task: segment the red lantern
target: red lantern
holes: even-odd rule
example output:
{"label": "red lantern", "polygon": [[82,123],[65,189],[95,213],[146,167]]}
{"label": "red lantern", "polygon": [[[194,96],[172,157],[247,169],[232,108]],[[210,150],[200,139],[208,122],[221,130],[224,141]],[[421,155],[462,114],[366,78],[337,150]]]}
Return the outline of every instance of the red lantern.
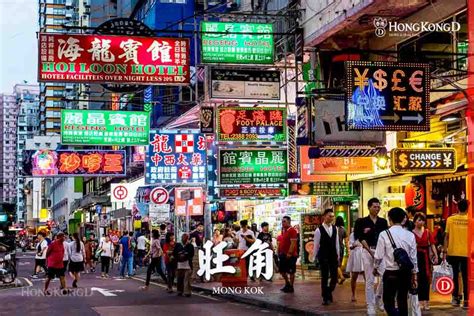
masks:
{"label": "red lantern", "polygon": [[405,187],[405,199],[406,207],[413,206],[419,211],[423,210],[423,209],[425,205],[425,192],[424,188],[422,184],[415,183],[411,183]]}

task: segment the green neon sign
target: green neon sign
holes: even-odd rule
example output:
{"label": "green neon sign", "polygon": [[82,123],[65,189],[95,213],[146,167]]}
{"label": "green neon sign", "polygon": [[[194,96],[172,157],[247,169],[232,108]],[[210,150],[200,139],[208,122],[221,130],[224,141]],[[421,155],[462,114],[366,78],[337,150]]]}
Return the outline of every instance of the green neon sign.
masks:
{"label": "green neon sign", "polygon": [[[205,21],[201,22],[201,32],[203,32],[201,36],[201,61],[204,63],[220,63],[243,64],[273,64],[274,56],[274,49],[273,28],[273,24],[253,23],[212,22]],[[205,32],[227,32],[230,34],[210,33]]]}
{"label": "green neon sign", "polygon": [[103,145],[107,146],[118,145],[123,145],[127,146],[136,145],[148,145],[149,138],[150,116],[148,112],[128,111],[113,111],[91,110],[61,110],[61,143],[73,145]]}

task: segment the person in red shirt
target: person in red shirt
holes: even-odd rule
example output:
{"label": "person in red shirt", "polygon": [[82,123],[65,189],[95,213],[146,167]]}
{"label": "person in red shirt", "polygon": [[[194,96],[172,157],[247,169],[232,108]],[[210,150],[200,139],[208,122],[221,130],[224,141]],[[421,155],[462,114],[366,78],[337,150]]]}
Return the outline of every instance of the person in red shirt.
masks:
{"label": "person in red shirt", "polygon": [[285,286],[280,290],[286,293],[294,293],[294,283],[296,268],[296,262],[298,257],[297,246],[298,237],[298,233],[295,228],[291,227],[291,218],[288,216],[284,216],[282,220],[282,226],[283,228],[280,242],[278,247],[279,261],[280,265],[279,270],[281,274],[285,281]]}
{"label": "person in red shirt", "polygon": [[48,288],[51,280],[57,277],[60,279],[61,288],[65,295],[66,288],[65,275],[65,271],[63,262],[64,252],[64,248],[63,244],[64,240],[64,233],[60,232],[56,235],[56,240],[53,241],[49,246],[46,254],[48,270],[47,279],[45,285],[44,291],[45,295],[50,295]]}

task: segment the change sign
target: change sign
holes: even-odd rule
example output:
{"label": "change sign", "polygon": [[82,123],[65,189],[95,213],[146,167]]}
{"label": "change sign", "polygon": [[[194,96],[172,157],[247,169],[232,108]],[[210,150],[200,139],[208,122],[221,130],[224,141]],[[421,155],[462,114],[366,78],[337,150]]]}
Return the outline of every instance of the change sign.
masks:
{"label": "change sign", "polygon": [[104,145],[108,146],[117,145],[147,145],[149,132],[150,118],[148,112],[123,111],[82,110],[81,110],[61,110],[61,143],[73,145]]}
{"label": "change sign", "polygon": [[417,172],[422,173],[451,173],[457,171],[457,163],[456,150],[453,148],[438,148],[434,149],[396,149],[392,150],[392,155],[391,159],[392,163],[392,171],[395,173],[413,173]]}
{"label": "change sign", "polygon": [[408,63],[349,61],[346,65],[347,75],[346,82],[347,86],[346,103],[346,124],[350,130],[426,131],[430,130],[430,91],[429,68],[428,64]]}
{"label": "change sign", "polygon": [[79,82],[116,83],[121,84],[130,83],[167,85],[165,84],[180,85],[188,84],[190,80],[189,39],[181,38],[169,38],[126,36],[117,36],[93,34],[60,34],[40,33],[39,40],[38,81],[47,82]]}
{"label": "change sign", "polygon": [[273,64],[274,55],[273,24],[249,23],[219,22],[202,21],[201,26],[202,32],[201,36],[202,42],[201,62],[206,63],[220,63],[243,64]]}
{"label": "change sign", "polygon": [[232,184],[236,185],[245,184],[282,184],[287,182],[287,149],[221,149],[219,152],[219,184]]}

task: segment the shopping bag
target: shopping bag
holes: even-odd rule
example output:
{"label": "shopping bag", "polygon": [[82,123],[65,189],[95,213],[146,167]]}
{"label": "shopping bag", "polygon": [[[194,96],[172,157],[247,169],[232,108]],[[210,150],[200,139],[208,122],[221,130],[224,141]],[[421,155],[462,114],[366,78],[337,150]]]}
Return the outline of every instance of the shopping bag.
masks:
{"label": "shopping bag", "polygon": [[453,277],[453,273],[451,265],[448,264],[446,260],[443,260],[440,265],[436,265],[433,267],[432,280],[432,291],[436,293],[436,283],[439,278],[444,277],[448,277],[452,279]]}
{"label": "shopping bag", "polygon": [[408,297],[408,315],[411,316],[421,316],[421,308],[419,302],[418,295],[416,294],[410,294],[409,292]]}

